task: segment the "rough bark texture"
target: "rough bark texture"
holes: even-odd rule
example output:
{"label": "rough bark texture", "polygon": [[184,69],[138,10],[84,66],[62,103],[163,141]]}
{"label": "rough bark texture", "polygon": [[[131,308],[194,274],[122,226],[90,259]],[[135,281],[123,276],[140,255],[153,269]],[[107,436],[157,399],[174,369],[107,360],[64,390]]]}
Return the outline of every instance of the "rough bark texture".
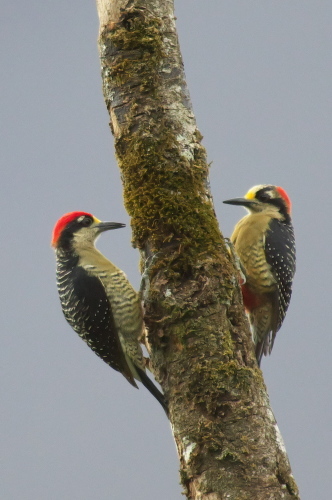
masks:
{"label": "rough bark texture", "polygon": [[117,157],[123,181],[125,205],[132,219],[133,241],[149,264],[147,285],[144,292],[146,324],[149,332],[148,342],[155,374],[169,401],[171,423],[179,454],[181,480],[187,498],[198,500],[245,499],[256,500],[299,499],[298,490],[292,475],[284,446],[269,403],[263,379],[254,357],[251,338],[237,281],[237,275],[219,231],[208,186],[208,166],[186,86],[171,0],[96,0],[101,23],[99,40],[104,96],[110,116]]}

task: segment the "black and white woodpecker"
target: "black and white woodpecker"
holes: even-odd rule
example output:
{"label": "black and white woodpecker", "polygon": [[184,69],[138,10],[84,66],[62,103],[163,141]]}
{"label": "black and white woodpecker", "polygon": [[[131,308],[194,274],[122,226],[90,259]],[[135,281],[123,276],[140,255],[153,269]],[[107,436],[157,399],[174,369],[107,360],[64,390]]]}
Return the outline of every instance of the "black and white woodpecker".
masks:
{"label": "black and white woodpecker", "polygon": [[146,374],[144,359],[139,340],[144,328],[140,297],[128,280],[125,274],[97,250],[94,243],[97,237],[104,231],[125,227],[123,223],[109,222],[102,222],[89,213],[81,212],[72,212],[60,217],[53,230],[52,244],[56,254],[56,265],[57,285],[63,313],[68,323],[98,356],[114,369],[120,372],[130,384],[137,388],[135,379],[141,382],[161,404],[167,414],[167,406],[163,395]]}
{"label": "black and white woodpecker", "polygon": [[294,234],[291,219],[291,201],[284,189],[271,185],[259,185],[251,188],[243,198],[237,198],[223,201],[227,204],[243,206],[250,212],[236,224],[231,239],[245,276],[246,282],[241,286],[244,304],[248,314],[253,336],[257,361],[259,365],[263,354],[267,355],[271,353],[276,335],[282,324],[290,302],[292,290],[292,283],[295,271],[295,263],[296,259]]}

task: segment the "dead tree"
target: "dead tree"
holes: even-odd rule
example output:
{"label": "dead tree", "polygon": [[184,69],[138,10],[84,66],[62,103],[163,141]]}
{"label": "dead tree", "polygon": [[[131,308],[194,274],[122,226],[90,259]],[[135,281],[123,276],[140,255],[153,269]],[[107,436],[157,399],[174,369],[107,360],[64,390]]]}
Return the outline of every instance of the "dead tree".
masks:
{"label": "dead tree", "polygon": [[125,206],[131,217],[134,245],[140,250],[143,262],[148,263],[144,294],[145,320],[148,330],[148,342],[154,372],[169,402],[170,418],[179,456],[181,481],[188,499],[202,500],[243,499],[257,500],[298,499],[298,490],[292,475],[285,448],[270,406],[262,375],[254,357],[252,341],[242,302],[236,270],[227,250],[218,226],[209,189],[206,155],[194,116],[185,79],[175,24],[172,0],[97,0],[100,23],[99,45],[104,96],[115,141],[116,154],[123,182]]}

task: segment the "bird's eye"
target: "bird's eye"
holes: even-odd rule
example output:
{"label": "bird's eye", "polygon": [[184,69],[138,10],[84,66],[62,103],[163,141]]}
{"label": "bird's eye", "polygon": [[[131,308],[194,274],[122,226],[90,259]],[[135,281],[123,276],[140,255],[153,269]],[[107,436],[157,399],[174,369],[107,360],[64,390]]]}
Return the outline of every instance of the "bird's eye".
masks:
{"label": "bird's eye", "polygon": [[269,194],[265,193],[262,193],[257,196],[257,197],[259,201],[266,202],[270,201],[271,198],[270,198]]}
{"label": "bird's eye", "polygon": [[85,217],[82,222],[85,227],[86,225],[86,227],[91,225],[92,223],[92,219],[89,217]]}
{"label": "bird's eye", "polygon": [[84,217],[81,221],[81,225],[85,227],[87,227],[91,225],[92,223],[92,219],[89,217]]}

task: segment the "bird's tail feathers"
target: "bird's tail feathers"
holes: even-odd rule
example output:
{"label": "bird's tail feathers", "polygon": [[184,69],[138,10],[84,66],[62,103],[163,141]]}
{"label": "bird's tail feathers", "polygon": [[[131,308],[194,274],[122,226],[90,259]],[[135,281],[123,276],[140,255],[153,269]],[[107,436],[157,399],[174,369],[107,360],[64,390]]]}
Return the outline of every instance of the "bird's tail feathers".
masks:
{"label": "bird's tail feathers", "polygon": [[142,383],[157,400],[161,405],[166,413],[167,417],[169,417],[168,408],[165,398],[165,397],[148,376],[144,370],[136,366],[135,367],[138,377],[138,378]]}

